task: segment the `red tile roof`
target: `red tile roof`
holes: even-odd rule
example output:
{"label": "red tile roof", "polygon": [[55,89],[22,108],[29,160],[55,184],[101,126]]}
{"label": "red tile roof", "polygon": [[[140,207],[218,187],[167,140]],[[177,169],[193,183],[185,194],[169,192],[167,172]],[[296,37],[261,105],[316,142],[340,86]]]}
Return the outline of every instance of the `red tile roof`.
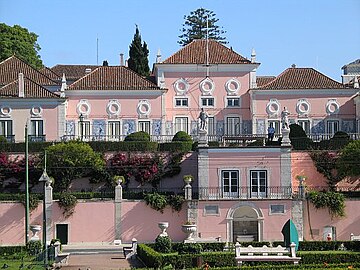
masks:
{"label": "red tile roof", "polygon": [[160,89],[157,85],[146,79],[140,76],[140,75],[128,68],[123,66],[102,66],[99,67],[89,74],[83,77],[69,86],[68,90],[153,90]]}
{"label": "red tile roof", "polygon": [[99,67],[100,66],[92,65],[57,65],[51,68],[51,70],[55,73],[62,77],[63,74],[65,74],[66,79],[74,81],[79,79],[87,74],[85,70],[90,69],[92,71]]}
{"label": "red tile roof", "polygon": [[[199,39],[193,41],[168,58],[161,63],[164,64],[206,64],[206,47],[207,41],[204,39]],[[239,54],[235,52],[231,49],[220,43],[214,40],[208,40],[209,54],[209,64],[247,64],[251,63],[251,62]]]}
{"label": "red tile roof", "polygon": [[62,77],[62,75],[57,74],[50,69],[51,68],[45,67],[39,71],[51,79],[57,81],[61,81]]}
{"label": "red tile roof", "polygon": [[255,89],[273,90],[300,89],[341,89],[346,88],[344,85],[328,77],[312,68],[297,68],[293,67],[287,69],[278,76],[273,80]]}
{"label": "red tile roof", "polygon": [[257,76],[256,79],[257,87],[263,86],[264,85],[270,82],[276,78],[275,76]]}
{"label": "red tile roof", "polygon": [[18,79],[19,73],[23,73],[27,77],[40,85],[47,86],[56,85],[58,84],[45,75],[29,65],[14,55],[8,58],[0,63],[0,86],[6,85]]}
{"label": "red tile roof", "polygon": [[[24,98],[61,98],[56,94],[48,90],[44,87],[38,84],[32,80],[26,77],[24,77]],[[5,98],[19,98],[19,81],[17,80],[6,85],[1,88],[0,89],[0,97]]]}

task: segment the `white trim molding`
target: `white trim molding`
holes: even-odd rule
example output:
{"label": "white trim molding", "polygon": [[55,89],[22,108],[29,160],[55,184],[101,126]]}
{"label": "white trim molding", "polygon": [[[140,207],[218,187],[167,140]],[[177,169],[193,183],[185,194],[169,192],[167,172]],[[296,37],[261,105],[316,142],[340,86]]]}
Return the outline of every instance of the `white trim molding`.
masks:
{"label": "white trim molding", "polygon": [[298,114],[298,116],[306,116],[310,113],[311,109],[310,103],[309,103],[307,99],[299,99],[296,105],[296,110]]}
{"label": "white trim molding", "polygon": [[266,110],[269,117],[274,117],[279,115],[280,109],[280,104],[278,100],[276,99],[270,99],[268,103],[267,102]]}
{"label": "white trim molding", "polygon": [[176,95],[186,95],[188,90],[189,90],[190,85],[189,84],[184,78],[179,78],[181,79],[176,80],[173,84],[174,89],[176,93]]}
{"label": "white trim molding", "polygon": [[106,108],[107,113],[109,118],[114,118],[119,116],[121,109],[121,104],[119,103],[117,99],[111,99],[113,100],[109,100],[109,101]]}
{"label": "white trim molding", "polygon": [[[229,96],[237,95],[239,91],[241,88],[241,84],[237,79],[233,78],[229,80],[225,83],[225,88]],[[234,86],[234,88],[231,87]]]}
{"label": "white trim molding", "polygon": [[206,78],[200,82],[200,89],[202,93],[202,95],[212,95],[212,94],[215,89],[215,84],[210,78]]}
{"label": "white trim molding", "polygon": [[89,103],[87,99],[82,99],[78,102],[77,107],[77,111],[78,115],[89,116],[91,109],[90,103]]}
{"label": "white trim molding", "polygon": [[35,105],[30,109],[31,118],[32,117],[41,117],[42,115],[43,110],[41,106]]}
{"label": "white trim molding", "polygon": [[329,99],[327,103],[326,104],[326,112],[328,115],[337,114],[339,111],[340,106],[336,99]]}
{"label": "white trim molding", "polygon": [[10,106],[2,105],[0,108],[0,117],[11,117],[11,114],[12,110]]}
{"label": "white trim molding", "polygon": [[140,118],[143,117],[148,117],[151,112],[151,105],[149,101],[145,99],[143,100],[139,100],[137,107],[137,111]]}

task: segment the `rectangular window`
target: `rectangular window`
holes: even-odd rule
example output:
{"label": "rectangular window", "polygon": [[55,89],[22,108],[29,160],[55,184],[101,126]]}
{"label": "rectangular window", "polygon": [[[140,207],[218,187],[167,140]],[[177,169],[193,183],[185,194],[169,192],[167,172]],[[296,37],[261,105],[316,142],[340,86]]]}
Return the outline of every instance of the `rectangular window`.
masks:
{"label": "rectangular window", "polygon": [[298,125],[302,127],[306,134],[309,134],[310,132],[310,121],[308,120],[298,120]]}
{"label": "rectangular window", "polygon": [[328,119],[326,127],[328,129],[326,130],[327,134],[333,135],[334,134],[338,131],[339,131],[339,121],[337,120],[329,120]]}
{"label": "rectangular window", "polygon": [[0,120],[0,136],[3,136],[9,140],[12,137],[13,133],[13,127],[12,120]]}
{"label": "rectangular window", "polygon": [[271,125],[273,126],[275,130],[275,134],[280,134],[280,121],[278,120],[269,120],[268,122],[268,126],[272,126]]}
{"label": "rectangular window", "polygon": [[237,170],[223,170],[222,173],[222,177],[223,197],[225,198],[238,198],[239,196],[239,171]]}
{"label": "rectangular window", "polygon": [[215,120],[215,118],[213,117],[209,117],[207,118],[208,122],[208,135],[216,135]]}
{"label": "rectangular window", "polygon": [[147,133],[150,134],[150,121],[139,121],[138,124],[138,131],[142,131]]}
{"label": "rectangular window", "polygon": [[240,98],[227,98],[227,107],[240,107]]}
{"label": "rectangular window", "polygon": [[90,130],[90,121],[83,121],[78,123],[79,125],[79,135],[81,140],[90,140],[91,133]]}
{"label": "rectangular window", "polygon": [[120,140],[121,131],[120,126],[120,121],[109,121],[108,124],[108,139],[111,140]]}
{"label": "rectangular window", "polygon": [[285,205],[279,204],[275,204],[277,205],[270,205],[270,213],[268,214],[284,214],[285,212]]}
{"label": "rectangular window", "polygon": [[204,210],[204,215],[206,216],[217,215],[215,216],[219,215],[219,206],[217,205],[205,205]]}
{"label": "rectangular window", "polygon": [[29,136],[29,140],[32,141],[45,141],[44,128],[43,124],[43,120],[31,120],[30,125]]}
{"label": "rectangular window", "polygon": [[188,98],[175,98],[175,106],[178,107],[188,107]]}
{"label": "rectangular window", "polygon": [[267,197],[267,171],[265,170],[251,170],[250,173],[251,197],[254,197],[263,198]]}
{"label": "rectangular window", "polygon": [[201,98],[201,103],[202,107],[214,107],[214,98]]}
{"label": "rectangular window", "polygon": [[234,136],[235,135],[239,135],[240,133],[240,118],[238,117],[227,117],[226,120],[226,135]]}
{"label": "rectangular window", "polygon": [[188,133],[188,118],[186,117],[176,117],[175,120],[175,133],[177,133],[179,131],[183,131],[187,133]]}

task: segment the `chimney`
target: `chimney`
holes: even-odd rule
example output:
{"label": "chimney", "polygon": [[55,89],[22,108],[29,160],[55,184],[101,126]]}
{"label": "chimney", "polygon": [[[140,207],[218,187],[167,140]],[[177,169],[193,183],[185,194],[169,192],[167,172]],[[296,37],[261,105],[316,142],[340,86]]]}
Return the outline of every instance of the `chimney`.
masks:
{"label": "chimney", "polygon": [[85,70],[85,74],[87,74],[91,73],[92,69],[91,71],[91,68],[86,68]]}
{"label": "chimney", "polygon": [[296,65],[294,64],[291,65],[292,68],[296,68]]}
{"label": "chimney", "polygon": [[18,92],[19,97],[24,98],[24,77],[23,73],[19,73],[18,81],[19,85],[19,94]]}
{"label": "chimney", "polygon": [[159,47],[156,57],[156,63],[161,63],[161,52]]}
{"label": "chimney", "polygon": [[256,53],[254,48],[253,47],[251,54],[251,63],[255,63],[256,61]]}
{"label": "chimney", "polygon": [[124,54],[122,53],[120,53],[120,66],[124,66]]}

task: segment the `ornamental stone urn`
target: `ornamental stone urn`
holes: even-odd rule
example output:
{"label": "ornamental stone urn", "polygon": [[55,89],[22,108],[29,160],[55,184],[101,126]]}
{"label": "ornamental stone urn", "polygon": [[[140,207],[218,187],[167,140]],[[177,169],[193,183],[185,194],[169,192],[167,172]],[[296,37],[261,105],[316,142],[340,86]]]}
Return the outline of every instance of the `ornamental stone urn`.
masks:
{"label": "ornamental stone urn", "polygon": [[169,223],[167,222],[160,222],[159,221],[158,226],[161,230],[161,232],[159,236],[164,237],[169,235],[167,233],[166,230],[169,226]]}
{"label": "ornamental stone urn", "polygon": [[41,228],[41,225],[33,224],[35,225],[30,225],[30,229],[33,234],[30,240],[31,241],[39,241],[40,239],[38,235],[38,234],[41,230],[42,226]]}
{"label": "ornamental stone urn", "polygon": [[197,230],[197,225],[195,224],[183,224],[182,226],[182,230],[187,236],[185,240],[185,242],[188,241],[193,241],[194,239],[194,234]]}

